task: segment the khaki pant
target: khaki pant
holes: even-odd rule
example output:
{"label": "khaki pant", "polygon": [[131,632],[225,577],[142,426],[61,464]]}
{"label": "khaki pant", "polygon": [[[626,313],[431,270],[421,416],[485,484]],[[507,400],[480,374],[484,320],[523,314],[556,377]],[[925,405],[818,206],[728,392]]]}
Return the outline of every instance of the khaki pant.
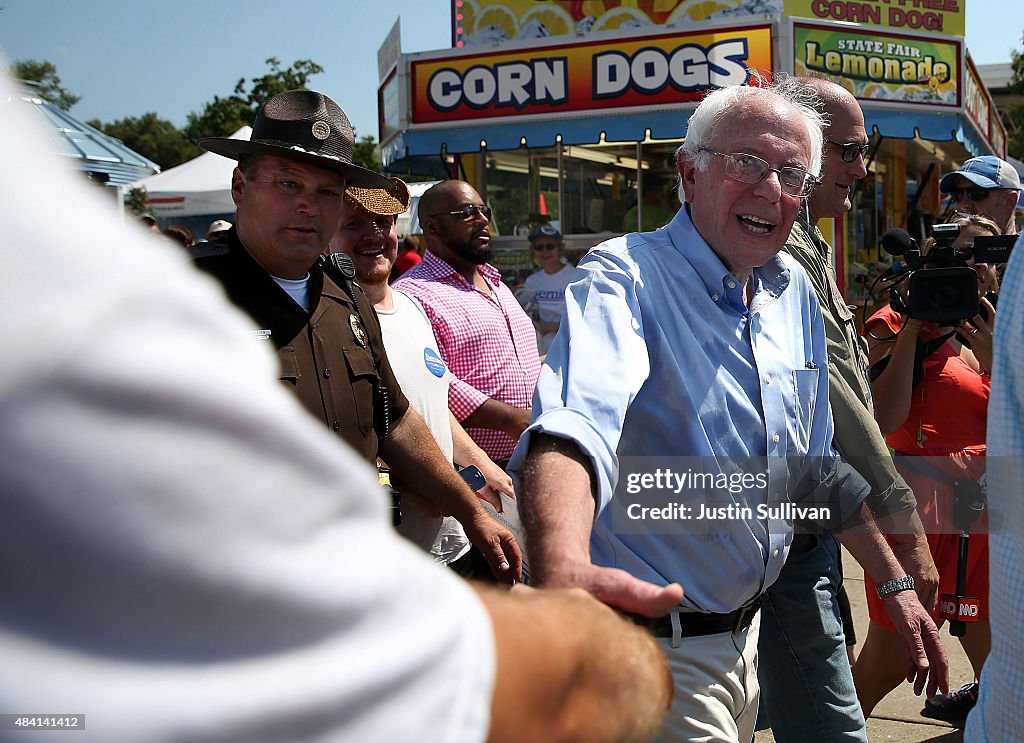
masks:
{"label": "khaki pant", "polygon": [[757,674],[757,646],[760,622],[760,611],[746,631],[735,633],[728,632],[700,637],[683,637],[678,647],[673,648],[671,639],[659,638],[659,642],[674,677],[675,693],[672,706],[655,741],[662,743],[677,743],[693,741],[704,743],[749,743],[753,737],[759,697]]}

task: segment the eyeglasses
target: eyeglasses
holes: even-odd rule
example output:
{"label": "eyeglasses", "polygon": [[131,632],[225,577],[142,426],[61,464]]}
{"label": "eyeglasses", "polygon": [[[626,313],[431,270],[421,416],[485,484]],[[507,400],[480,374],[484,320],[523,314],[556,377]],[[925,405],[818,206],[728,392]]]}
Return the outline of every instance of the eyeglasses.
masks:
{"label": "eyeglasses", "polygon": [[841,157],[844,162],[852,163],[859,157],[863,158],[867,153],[870,148],[870,142],[862,145],[855,143],[842,143],[831,140],[827,138],[822,138],[825,143],[833,145],[841,150]]}
{"label": "eyeglasses", "polygon": [[457,216],[464,220],[468,220],[481,215],[489,221],[492,214],[491,208],[485,205],[481,205],[467,204],[459,209],[452,211],[438,213],[429,215],[430,217],[449,216]]}
{"label": "eyeglasses", "polygon": [[558,248],[558,245],[555,243],[542,243],[540,244],[536,244],[532,246],[534,251],[541,251],[554,250]]}
{"label": "eyeglasses", "polygon": [[725,173],[731,179],[748,184],[757,184],[766,178],[770,172],[778,173],[781,190],[788,195],[803,198],[808,196],[813,188],[819,181],[816,177],[801,168],[791,166],[773,169],[765,160],[752,155],[741,153],[723,153],[701,146],[698,151],[703,151],[726,160]]}
{"label": "eyeglasses", "polygon": [[958,202],[967,199],[973,202],[979,202],[987,199],[992,192],[999,189],[971,188],[965,189],[954,189],[949,193],[954,202]]}

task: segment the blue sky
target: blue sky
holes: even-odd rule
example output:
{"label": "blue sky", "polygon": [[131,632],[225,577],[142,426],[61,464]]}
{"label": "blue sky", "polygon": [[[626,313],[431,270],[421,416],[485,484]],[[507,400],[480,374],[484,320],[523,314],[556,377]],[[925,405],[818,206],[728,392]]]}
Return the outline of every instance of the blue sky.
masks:
{"label": "blue sky", "polygon": [[[46,59],[56,64],[64,86],[83,98],[71,112],[80,118],[108,121],[153,111],[178,125],[215,95],[230,95],[239,78],[260,75],[267,69],[264,60],[275,55],[285,67],[297,59],[312,59],[327,69],[310,84],[334,98],[346,111],[360,135],[376,135],[377,51],[397,17],[401,16],[403,52],[444,49],[450,46],[450,0],[174,0],[158,3],[141,0],[0,0],[0,50],[10,59]],[[1009,62],[1011,49],[1021,49],[1024,15],[1006,11],[1015,1],[960,0],[967,8],[967,46],[977,64]],[[1009,24],[1006,15],[1017,15]]]}

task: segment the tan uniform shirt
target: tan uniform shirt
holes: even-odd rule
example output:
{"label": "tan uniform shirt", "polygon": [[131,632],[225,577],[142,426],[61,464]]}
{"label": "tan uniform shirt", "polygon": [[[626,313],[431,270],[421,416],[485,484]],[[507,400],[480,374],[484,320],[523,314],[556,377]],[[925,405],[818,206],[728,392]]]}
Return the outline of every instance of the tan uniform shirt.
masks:
{"label": "tan uniform shirt", "polygon": [[408,403],[392,371],[385,352],[377,316],[359,288],[355,288],[356,301],[317,266],[311,267],[308,290],[311,313],[307,314],[251,257],[238,241],[234,229],[228,236],[228,251],[196,260],[195,266],[219,280],[231,300],[256,322],[255,342],[271,342],[277,351],[282,382],[295,393],[306,410],[324,423],[372,464],[376,459],[379,443],[373,421],[383,415],[385,405],[392,429],[408,408]]}
{"label": "tan uniform shirt", "polygon": [[890,453],[874,417],[868,370],[866,341],[859,335],[854,318],[837,286],[831,248],[816,229],[799,218],[795,223],[784,249],[803,266],[817,294],[824,319],[829,365],[829,398],[834,420],[834,446],[870,485],[872,489],[867,501],[875,515],[884,516],[915,507],[916,503],[913,493],[896,470]]}

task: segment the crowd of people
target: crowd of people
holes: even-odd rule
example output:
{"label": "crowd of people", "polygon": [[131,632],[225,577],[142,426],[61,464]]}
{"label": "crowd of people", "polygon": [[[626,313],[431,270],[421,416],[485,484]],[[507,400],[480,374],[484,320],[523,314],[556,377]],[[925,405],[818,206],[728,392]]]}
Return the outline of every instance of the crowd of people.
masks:
{"label": "crowd of people", "polygon": [[[0,392],[5,517],[0,523],[1,588],[0,649],[13,673],[0,687],[11,710],[80,712],[104,740],[167,740],[749,741],[768,725],[778,741],[867,741],[865,717],[902,678],[927,697],[926,714],[969,723],[971,740],[1011,740],[1024,724],[1006,689],[1022,688],[1006,623],[1024,601],[1016,530],[1024,408],[1018,331],[1024,299],[1012,294],[996,305],[997,266],[967,259],[978,279],[979,314],[936,325],[908,316],[906,291],[869,319],[865,341],[836,284],[832,248],[815,225],[849,211],[870,143],[859,104],[842,86],[821,78],[784,78],[770,84],[715,89],[694,110],[676,160],[680,208],[664,226],[603,241],[572,267],[557,227],[541,224],[527,237],[538,269],[516,298],[492,266],[491,210],[471,183],[441,180],[418,201],[426,252],[399,243],[396,218],[410,206],[405,182],[353,165],[354,132],[342,109],[324,94],[301,89],[276,95],[258,112],[250,139],[207,138],[199,146],[238,162],[231,181],[235,222],[216,221],[188,259],[132,229],[114,230],[124,250],[86,260],[70,249],[76,231],[108,228],[112,218],[37,146],[3,148],[4,177],[27,176],[2,209],[11,235],[39,247],[10,254],[5,286],[14,305],[44,289],[64,323],[21,313],[4,331],[28,356],[7,361]],[[961,638],[980,683],[950,694],[938,596],[958,592],[954,495],[985,480],[994,508],[972,524],[966,589],[986,609]],[[970,252],[975,236],[1010,233],[1021,180],[1001,159],[971,158],[941,181],[958,209],[956,247]],[[742,489],[682,485],[644,501],[645,513],[672,507],[675,520],[636,520],[630,483],[666,468],[728,477]],[[839,545],[865,568],[871,624],[855,660]],[[58,183],[68,192],[73,221],[39,223],[40,195]],[[0,118],[0,139],[32,144],[40,137],[15,115]],[[993,575],[1008,576],[1005,596],[988,608],[989,528]],[[986,440],[1009,461],[985,471]],[[1007,268],[1004,286],[1020,288],[1020,255]],[[1003,404],[996,427],[987,415],[990,396]],[[385,471],[399,499],[393,503],[379,488]]]}

